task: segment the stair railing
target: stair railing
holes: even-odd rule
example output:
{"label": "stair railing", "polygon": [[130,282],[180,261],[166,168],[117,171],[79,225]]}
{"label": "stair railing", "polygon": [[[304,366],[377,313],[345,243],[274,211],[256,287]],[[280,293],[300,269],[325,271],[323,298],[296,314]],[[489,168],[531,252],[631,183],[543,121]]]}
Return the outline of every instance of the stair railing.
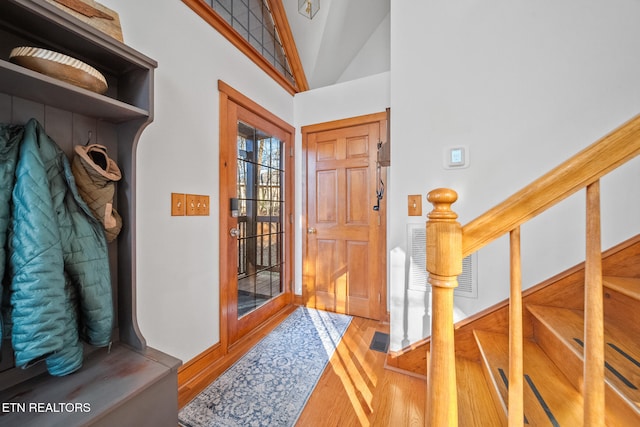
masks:
{"label": "stair railing", "polygon": [[426,424],[434,427],[456,426],[458,422],[453,315],[453,292],[457,284],[457,277],[462,271],[462,259],[507,233],[510,235],[510,279],[509,338],[510,343],[508,420],[509,426],[523,426],[523,341],[520,245],[520,226],[541,213],[580,190],[586,189],[587,203],[585,273],[585,355],[583,388],[584,406],[584,426],[602,425],[604,417],[604,334],[600,223],[600,178],[640,154],[640,115],[585,149],[485,213],[463,226],[456,221],[457,215],[450,207],[457,199],[457,193],[450,189],[435,189],[428,194],[427,199],[433,206],[426,225],[427,241],[427,269],[432,290],[432,332],[427,374]]}

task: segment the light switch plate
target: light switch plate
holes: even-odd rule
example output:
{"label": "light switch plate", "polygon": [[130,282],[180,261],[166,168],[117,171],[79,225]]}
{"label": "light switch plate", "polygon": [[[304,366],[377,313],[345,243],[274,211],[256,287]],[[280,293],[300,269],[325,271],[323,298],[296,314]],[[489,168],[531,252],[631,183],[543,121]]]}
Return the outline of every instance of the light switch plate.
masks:
{"label": "light switch plate", "polygon": [[422,216],[422,195],[408,195],[408,216]]}
{"label": "light switch plate", "polygon": [[193,216],[198,215],[197,210],[197,200],[198,196],[193,194],[187,194],[186,197],[186,215],[189,216]]}
{"label": "light switch plate", "polygon": [[208,216],[210,213],[210,207],[209,205],[210,197],[206,195],[186,194],[186,216]]}
{"label": "light switch plate", "polygon": [[185,198],[186,200],[185,194],[177,193],[171,193],[171,216],[185,216]]}
{"label": "light switch plate", "polygon": [[202,216],[208,216],[209,214],[209,196],[207,195],[198,195],[196,201],[196,214]]}

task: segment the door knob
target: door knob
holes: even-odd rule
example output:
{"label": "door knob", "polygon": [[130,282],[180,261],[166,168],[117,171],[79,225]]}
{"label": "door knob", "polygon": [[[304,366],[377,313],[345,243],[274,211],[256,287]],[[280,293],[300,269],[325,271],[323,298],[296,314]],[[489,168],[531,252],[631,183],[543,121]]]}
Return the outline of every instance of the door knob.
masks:
{"label": "door knob", "polygon": [[237,228],[233,227],[235,228],[231,228],[229,231],[230,236],[235,237],[237,237],[236,238],[240,236],[240,232]]}
{"label": "door knob", "polygon": [[309,233],[307,234],[314,234],[318,231],[315,228],[311,227],[312,228],[308,228],[307,232]]}

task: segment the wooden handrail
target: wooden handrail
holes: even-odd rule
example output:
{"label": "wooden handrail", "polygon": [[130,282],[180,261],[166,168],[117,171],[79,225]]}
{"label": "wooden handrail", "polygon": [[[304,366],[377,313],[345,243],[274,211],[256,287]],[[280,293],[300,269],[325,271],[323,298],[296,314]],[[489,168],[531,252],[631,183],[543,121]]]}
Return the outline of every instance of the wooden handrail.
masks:
{"label": "wooden handrail", "polygon": [[601,177],[640,154],[640,119],[639,115],[557,167],[463,227],[456,221],[457,215],[450,207],[458,199],[455,191],[444,188],[431,191],[427,197],[434,207],[427,217],[427,269],[432,290],[432,335],[428,370],[427,411],[426,424],[432,426],[457,426],[457,407],[453,321],[453,291],[457,285],[457,275],[462,272],[462,259],[505,234],[510,233],[511,251],[510,332],[509,425],[522,425],[523,418],[522,385],[522,301],[520,255],[520,225],[538,215],[581,189],[587,188],[587,243],[585,267],[585,341],[584,388],[589,390],[584,399],[584,425],[601,425],[604,415],[604,364],[602,280],[600,222],[600,198],[599,181]]}
{"label": "wooden handrail", "polygon": [[510,231],[600,178],[640,153],[640,114],[616,130],[585,149],[485,213],[463,226],[463,258]]}

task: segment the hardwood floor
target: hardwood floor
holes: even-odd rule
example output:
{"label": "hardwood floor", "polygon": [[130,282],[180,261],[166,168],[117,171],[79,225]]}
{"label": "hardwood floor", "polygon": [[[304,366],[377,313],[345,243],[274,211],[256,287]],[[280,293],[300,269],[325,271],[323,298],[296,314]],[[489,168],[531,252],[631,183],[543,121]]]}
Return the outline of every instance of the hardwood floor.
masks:
{"label": "hardwood floor", "polygon": [[[389,333],[389,325],[377,321],[354,317],[342,340],[326,368],[302,413],[296,425],[300,427],[361,426],[424,426],[424,416],[426,385],[424,380],[385,369],[384,365],[387,354],[369,349],[375,331]],[[179,405],[183,406],[202,389],[287,317],[291,309],[286,309],[271,321],[250,337],[237,345],[224,360],[202,373],[198,386],[183,389],[179,396]]]}
{"label": "hardwood floor", "polygon": [[323,426],[424,426],[426,384],[424,380],[398,373],[384,368],[386,354],[368,349],[375,331],[389,333],[389,326],[376,321],[354,317],[342,340],[319,381],[297,423],[298,427]]}

